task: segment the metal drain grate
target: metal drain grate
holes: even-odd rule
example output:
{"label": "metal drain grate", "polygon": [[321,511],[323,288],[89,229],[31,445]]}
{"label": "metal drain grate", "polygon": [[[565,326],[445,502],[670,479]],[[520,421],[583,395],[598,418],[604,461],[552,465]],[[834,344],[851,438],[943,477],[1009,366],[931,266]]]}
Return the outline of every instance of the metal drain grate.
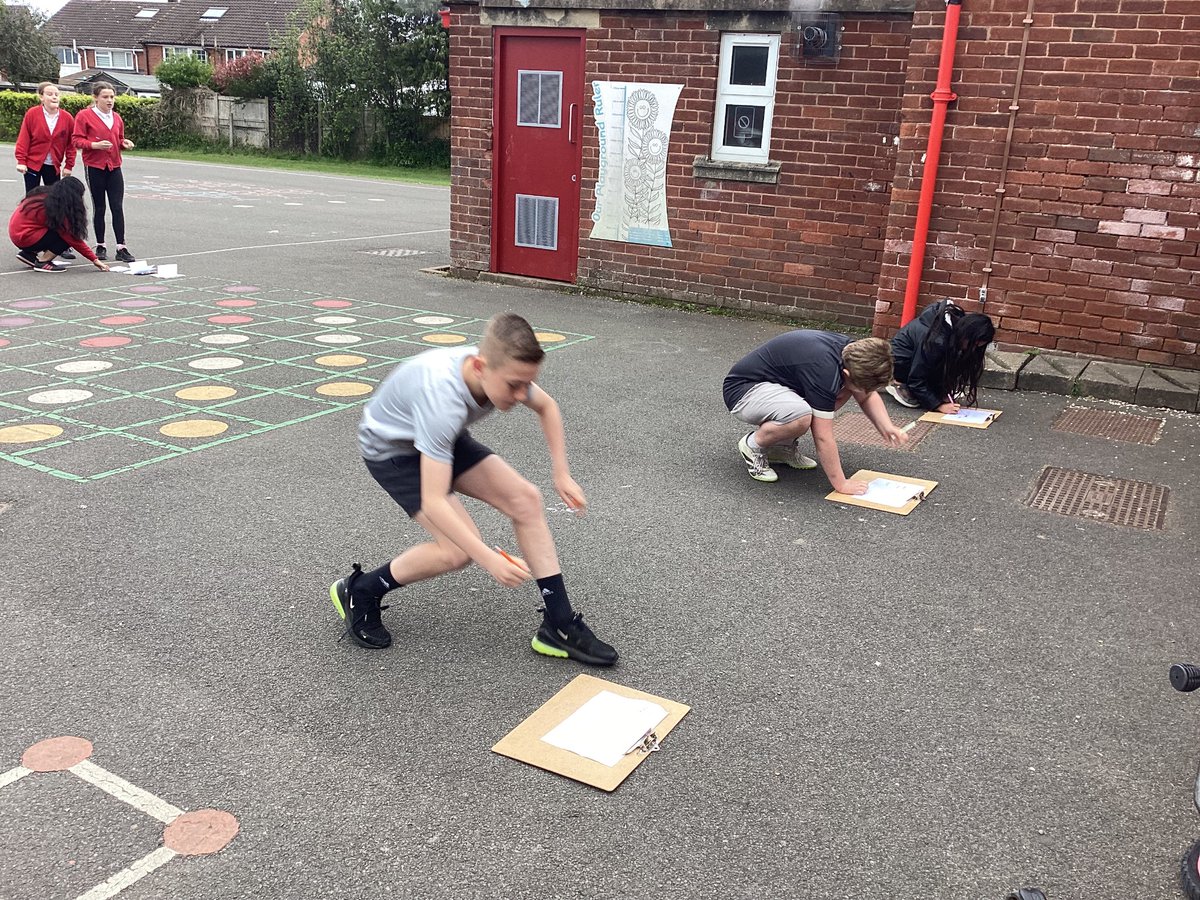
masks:
{"label": "metal drain grate", "polygon": [[1052,425],[1054,430],[1082,435],[1103,437],[1121,441],[1149,444],[1155,444],[1161,435],[1165,420],[1113,411],[1078,407],[1067,407]]}
{"label": "metal drain grate", "polygon": [[850,412],[837,417],[834,422],[834,437],[839,443],[846,442],[912,452],[934,428],[934,423],[917,421],[908,433],[908,443],[902,447],[892,448],[878,432],[865,414],[858,412]]}
{"label": "metal drain grate", "polygon": [[425,251],[408,248],[383,248],[374,250],[364,250],[356,251],[364,254],[391,257],[409,257],[422,255],[426,255],[431,251]]}
{"label": "metal drain grate", "polygon": [[1029,507],[1063,515],[1134,528],[1162,530],[1169,490],[1164,486],[1053,467],[1045,467],[1024,502]]}

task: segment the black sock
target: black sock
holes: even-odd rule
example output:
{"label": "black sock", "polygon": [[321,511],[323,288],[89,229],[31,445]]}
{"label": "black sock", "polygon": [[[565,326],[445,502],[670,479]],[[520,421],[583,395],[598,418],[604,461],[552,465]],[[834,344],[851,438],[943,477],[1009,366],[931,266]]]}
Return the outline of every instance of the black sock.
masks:
{"label": "black sock", "polygon": [[567,594],[562,574],[561,573],[537,579],[537,584],[540,590],[545,607],[545,617],[552,625],[559,626],[568,624],[573,616],[573,612]]}
{"label": "black sock", "polygon": [[380,599],[388,592],[402,585],[391,576],[390,561],[377,569],[369,572],[363,572],[362,576],[355,582],[355,592],[376,599]]}

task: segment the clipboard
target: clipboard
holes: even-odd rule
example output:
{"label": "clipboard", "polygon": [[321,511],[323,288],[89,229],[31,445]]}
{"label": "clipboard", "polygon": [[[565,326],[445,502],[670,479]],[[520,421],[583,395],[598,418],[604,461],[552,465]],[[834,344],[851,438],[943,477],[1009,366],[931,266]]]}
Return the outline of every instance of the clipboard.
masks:
{"label": "clipboard", "polygon": [[[691,711],[689,706],[588,675],[580,674],[492,747],[493,752],[610,792],[617,788],[649,754],[659,749],[660,741]],[[615,765],[611,767],[544,742],[542,737],[603,690],[626,698],[646,700],[658,704],[667,711],[667,716]]]}
{"label": "clipboard", "polygon": [[987,419],[980,423],[957,420],[950,416],[934,411],[925,412],[917,421],[925,421],[942,424],[978,429],[985,429],[1002,414],[1002,410],[979,409],[978,412],[989,414]]}
{"label": "clipboard", "polygon": [[939,482],[878,472],[870,470],[859,470],[850,479],[869,482],[876,478],[885,478],[891,480],[921,486],[922,492],[901,507],[893,507],[862,499],[860,496],[844,494],[836,491],[829,493],[824,499],[849,505],[873,509],[889,513],[907,516],[937,486]]}

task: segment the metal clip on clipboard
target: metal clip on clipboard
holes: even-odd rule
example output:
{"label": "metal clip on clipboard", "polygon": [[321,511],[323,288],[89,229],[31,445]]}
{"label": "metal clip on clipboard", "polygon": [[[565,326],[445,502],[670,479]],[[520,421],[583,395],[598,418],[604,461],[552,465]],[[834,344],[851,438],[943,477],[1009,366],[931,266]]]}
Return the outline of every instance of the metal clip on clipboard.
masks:
{"label": "metal clip on clipboard", "polygon": [[647,754],[661,750],[658,738],[654,730],[652,728],[628,750],[625,755],[629,755],[635,752]]}

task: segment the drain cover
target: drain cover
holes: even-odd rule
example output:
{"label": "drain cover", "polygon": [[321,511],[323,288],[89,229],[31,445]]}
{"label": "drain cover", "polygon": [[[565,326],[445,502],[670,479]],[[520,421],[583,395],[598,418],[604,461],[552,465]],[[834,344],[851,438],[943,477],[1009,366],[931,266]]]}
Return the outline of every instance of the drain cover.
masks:
{"label": "drain cover", "polygon": [[1110,438],[1116,440],[1146,444],[1154,444],[1159,440],[1165,419],[1106,410],[1076,407],[1067,407],[1053,424],[1054,430],[1077,434]]}
{"label": "drain cover", "polygon": [[912,451],[934,429],[934,423],[917,421],[908,433],[908,443],[902,447],[892,448],[888,443],[877,431],[865,414],[858,412],[847,412],[834,420],[834,437],[839,442],[846,442],[906,451]]}
{"label": "drain cover", "polygon": [[430,252],[408,248],[384,248],[373,250],[361,250],[357,252],[373,255],[389,257],[408,257],[421,255],[425,255]]}
{"label": "drain cover", "polygon": [[1165,486],[1046,466],[1024,502],[1028,506],[1062,515],[1136,528],[1160,530],[1164,527],[1165,510],[1169,492]]}

